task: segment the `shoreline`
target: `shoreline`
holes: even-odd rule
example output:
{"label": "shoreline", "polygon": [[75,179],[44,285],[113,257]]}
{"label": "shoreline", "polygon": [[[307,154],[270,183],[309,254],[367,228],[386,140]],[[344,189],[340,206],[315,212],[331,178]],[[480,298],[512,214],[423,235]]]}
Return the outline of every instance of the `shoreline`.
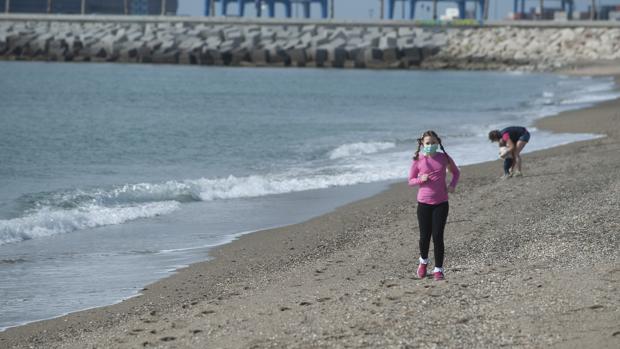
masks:
{"label": "shoreline", "polygon": [[[378,195],[345,205],[329,213],[298,224],[251,233],[210,251],[212,260],[196,263],[146,287],[144,293],[110,306],[90,309],[51,319],[10,328],[0,333],[0,342],[13,346],[58,346],[79,347],[82,339],[91,344],[115,343],[120,346],[141,344],[126,339],[136,339],[149,333],[130,333],[137,323],[150,324],[173,317],[187,319],[190,323],[197,317],[202,321],[211,314],[227,317],[225,313],[209,310],[221,304],[239,302],[237,298],[246,299],[272,285],[285,283],[283,275],[310,265],[339,263],[331,256],[356,250],[365,244],[358,238],[376,238],[377,231],[389,227],[394,229],[395,222],[401,222],[403,214],[410,214],[415,200],[414,192],[404,189],[404,183],[397,183]],[[578,142],[526,154],[526,166],[530,159],[542,161],[547,157],[565,154],[567,150],[588,147],[588,143],[604,144],[619,137],[618,128],[605,127],[593,122],[578,122],[583,115],[592,111],[607,112],[618,109],[620,98],[584,109],[574,110],[537,120],[534,125],[557,132],[580,132],[599,133],[606,130],[607,136],[593,141]],[[474,174],[468,184],[498,186],[495,179],[499,161],[463,166],[463,174]],[[465,204],[457,201],[455,213],[451,213],[449,224],[468,226],[470,220],[457,211]],[[311,267],[311,273],[305,277],[300,276],[301,284],[309,283],[311,278],[320,279],[325,271]],[[230,342],[216,342],[220,345],[234,347],[251,343],[229,338]],[[469,269],[458,265],[448,267],[448,279],[451,273],[458,274]],[[157,329],[154,337],[161,337],[159,341],[145,343],[165,345],[166,337]],[[332,300],[332,297],[321,297],[330,299],[311,301],[299,308],[308,307]],[[406,241],[415,256],[415,237],[409,236]],[[618,119],[618,115],[605,114],[607,125]],[[403,262],[409,274],[416,258]],[[295,313],[293,307],[282,306],[278,312]],[[448,289],[441,285],[429,287],[432,296],[433,289]],[[176,339],[181,337],[172,336],[170,344],[181,345]],[[174,332],[180,327],[174,325],[163,330]],[[199,309],[206,309],[193,316],[185,316]],[[258,347],[267,346],[268,342],[259,342]],[[324,344],[342,343],[337,339]],[[192,333],[198,337],[208,331]],[[387,289],[401,289],[400,285],[392,286]],[[116,337],[126,338],[121,341],[113,342]],[[114,334],[107,339],[102,333]],[[191,342],[184,342],[182,346],[191,346]],[[464,188],[464,194],[474,191]],[[419,290],[418,284],[411,289]],[[616,75],[616,85],[620,81]],[[415,230],[414,226],[406,230]],[[386,242],[377,245],[390,244]]]}

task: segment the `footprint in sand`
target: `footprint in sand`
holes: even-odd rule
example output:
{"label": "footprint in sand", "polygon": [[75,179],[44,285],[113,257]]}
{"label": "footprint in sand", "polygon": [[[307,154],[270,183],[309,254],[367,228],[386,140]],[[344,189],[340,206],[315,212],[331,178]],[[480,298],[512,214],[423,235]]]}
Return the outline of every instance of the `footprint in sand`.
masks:
{"label": "footprint in sand", "polygon": [[284,311],[291,310],[291,308],[283,306],[279,308],[280,311]]}
{"label": "footprint in sand", "polygon": [[304,301],[298,304],[301,306],[308,306],[313,304],[310,302]]}
{"label": "footprint in sand", "polygon": [[168,336],[160,338],[160,341],[167,342],[176,340],[176,337],[171,336]]}
{"label": "footprint in sand", "polygon": [[321,303],[327,301],[331,299],[330,297],[322,297],[324,298],[319,298],[318,297],[317,302]]}
{"label": "footprint in sand", "polygon": [[196,334],[203,332],[203,331],[199,329],[194,329],[196,330],[190,330],[190,333],[195,335]]}

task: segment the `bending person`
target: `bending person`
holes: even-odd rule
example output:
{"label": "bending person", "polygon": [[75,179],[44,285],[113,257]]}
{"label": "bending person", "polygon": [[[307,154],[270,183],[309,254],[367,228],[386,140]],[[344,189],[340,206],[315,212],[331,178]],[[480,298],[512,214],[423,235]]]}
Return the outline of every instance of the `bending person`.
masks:
{"label": "bending person", "polygon": [[520,154],[530,139],[530,134],[525,127],[515,126],[510,126],[501,130],[494,130],[490,131],[488,137],[491,142],[505,142],[507,149],[512,156],[513,161],[511,169],[512,176],[517,177],[522,175],[521,171],[522,163]]}

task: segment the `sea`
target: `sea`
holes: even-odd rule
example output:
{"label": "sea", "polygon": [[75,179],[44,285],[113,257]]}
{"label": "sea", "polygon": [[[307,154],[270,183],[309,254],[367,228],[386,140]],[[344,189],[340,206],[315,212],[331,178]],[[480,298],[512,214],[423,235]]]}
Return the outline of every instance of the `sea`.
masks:
{"label": "sea", "polygon": [[[431,128],[440,134],[445,148],[459,166],[497,159],[498,147],[487,140],[488,130],[519,124],[528,127],[533,135],[525,152],[601,137],[593,134],[559,134],[533,128],[535,119],[619,97],[612,79],[512,72],[350,70],[298,68],[233,68],[163,65],[0,62],[0,330],[89,308],[112,304],[137,295],[143,287],[189,264],[210,259],[210,249],[257,230],[298,223],[386,189],[389,184],[406,180],[418,137]],[[498,163],[497,178],[503,171]]]}

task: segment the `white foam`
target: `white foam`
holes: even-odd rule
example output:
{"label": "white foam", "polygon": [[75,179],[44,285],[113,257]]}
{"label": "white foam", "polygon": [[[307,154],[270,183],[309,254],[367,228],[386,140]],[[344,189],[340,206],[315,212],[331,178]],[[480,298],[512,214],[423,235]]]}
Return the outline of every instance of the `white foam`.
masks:
{"label": "white foam", "polygon": [[179,203],[174,201],[159,202],[142,204],[123,207],[105,207],[94,205],[90,205],[68,210],[54,210],[47,207],[29,215],[23,217],[6,220],[0,220],[0,245],[8,243],[17,242],[51,235],[67,233],[77,230],[108,225],[120,224],[140,218],[147,218],[169,213],[179,208]]}
{"label": "white foam", "polygon": [[604,93],[602,94],[588,94],[562,100],[560,104],[564,105],[577,104],[592,104],[597,102],[601,102],[614,99],[620,97],[620,94],[616,93]]}
{"label": "white foam", "polygon": [[391,142],[360,142],[356,143],[353,143],[341,145],[329,153],[329,158],[333,160],[347,157],[356,156],[367,154],[371,154],[375,153],[395,147],[395,144]]}
{"label": "white foam", "polygon": [[390,179],[403,176],[403,171],[394,169],[387,169],[377,165],[366,168],[361,163],[357,169],[331,168],[338,174],[306,174],[297,176],[291,173],[287,174],[259,176],[255,175],[244,177],[230,176],[226,178],[212,179],[202,179],[194,181],[201,187],[201,198],[206,201],[222,199],[244,198],[287,193],[309,190],[365,183]]}

